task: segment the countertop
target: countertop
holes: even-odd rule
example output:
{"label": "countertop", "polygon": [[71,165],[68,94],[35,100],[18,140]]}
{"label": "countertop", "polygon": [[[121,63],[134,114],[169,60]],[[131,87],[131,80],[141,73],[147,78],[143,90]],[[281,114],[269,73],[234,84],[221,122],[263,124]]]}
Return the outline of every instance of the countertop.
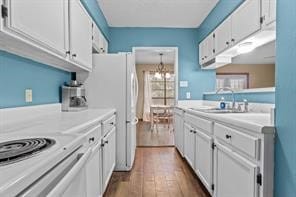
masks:
{"label": "countertop", "polygon": [[219,123],[222,123],[245,129],[253,132],[260,133],[273,133],[275,132],[275,128],[272,122],[271,123],[271,118],[270,113],[251,112],[245,113],[208,113],[191,109],[192,108],[199,108],[204,106],[202,105],[194,105],[194,106],[178,104],[176,107],[183,110],[188,113],[201,117],[212,120]]}
{"label": "countertop", "polygon": [[77,112],[64,112],[56,111],[36,117],[37,116],[25,118],[25,117],[20,120],[20,118],[18,118],[14,121],[2,119],[0,127],[0,134],[9,133],[19,132],[23,133],[25,132],[36,133],[34,132],[41,133],[52,133],[50,132],[57,133],[69,133],[86,128],[110,116],[115,113],[115,109],[88,109],[83,111]]}

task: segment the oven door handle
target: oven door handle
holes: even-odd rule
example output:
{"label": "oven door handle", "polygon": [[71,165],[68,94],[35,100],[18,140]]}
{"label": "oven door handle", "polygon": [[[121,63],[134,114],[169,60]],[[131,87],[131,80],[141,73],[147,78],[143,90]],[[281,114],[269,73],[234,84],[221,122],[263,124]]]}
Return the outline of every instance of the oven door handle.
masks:
{"label": "oven door handle", "polygon": [[89,148],[78,161],[73,167],[61,180],[51,191],[47,196],[48,197],[53,197],[62,196],[65,191],[75,177],[81,170],[84,167],[88,160],[92,152],[91,148]]}

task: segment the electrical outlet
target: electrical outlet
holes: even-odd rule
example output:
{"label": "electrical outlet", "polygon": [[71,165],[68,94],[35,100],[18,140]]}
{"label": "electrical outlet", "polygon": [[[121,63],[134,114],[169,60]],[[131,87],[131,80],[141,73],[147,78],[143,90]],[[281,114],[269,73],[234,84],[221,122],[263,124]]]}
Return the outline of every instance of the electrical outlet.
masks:
{"label": "electrical outlet", "polygon": [[32,95],[33,97],[32,93],[32,89],[26,89],[25,92],[25,102],[32,102]]}
{"label": "electrical outlet", "polygon": [[186,92],[186,98],[189,99],[191,98],[191,93],[190,92]]}

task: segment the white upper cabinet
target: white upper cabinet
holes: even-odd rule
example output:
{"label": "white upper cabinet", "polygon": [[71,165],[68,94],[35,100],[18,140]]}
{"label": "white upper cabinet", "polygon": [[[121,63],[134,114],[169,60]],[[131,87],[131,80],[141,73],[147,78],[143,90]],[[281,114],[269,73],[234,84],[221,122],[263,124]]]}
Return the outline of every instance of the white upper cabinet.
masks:
{"label": "white upper cabinet", "polygon": [[231,16],[231,42],[236,43],[249,36],[259,30],[260,30],[261,26],[260,20],[261,14],[260,10],[261,6],[260,5],[261,1],[259,0],[246,0]]}
{"label": "white upper cabinet", "polygon": [[215,39],[215,35],[216,34],[212,33],[209,35],[200,43],[199,48],[199,59],[200,65],[201,65],[210,60],[214,57],[215,51],[215,45],[214,41]]}
{"label": "white upper cabinet", "polygon": [[276,0],[262,0],[262,13],[263,25],[267,26],[268,25],[276,21]]}
{"label": "white upper cabinet", "polygon": [[92,68],[92,21],[88,14],[81,3],[80,0],[71,0],[70,2],[69,0],[70,26],[70,59],[73,61],[90,69]]}
{"label": "white upper cabinet", "polygon": [[68,31],[68,18],[67,20],[68,12],[68,5],[67,1],[55,0],[47,1],[49,0],[8,0],[7,3],[8,15],[7,17],[6,30],[16,34],[18,36],[26,39],[61,56],[66,56],[66,52],[68,49],[67,37]]}
{"label": "white upper cabinet", "polygon": [[104,36],[100,30],[96,25],[97,24],[93,23],[93,47],[96,53],[102,53],[100,54],[108,53],[108,43]]}
{"label": "white upper cabinet", "polygon": [[221,52],[225,49],[229,47],[231,43],[231,34],[232,30],[231,23],[231,18],[229,17],[219,26],[218,27],[215,31],[215,50],[216,54],[220,53]]}
{"label": "white upper cabinet", "polygon": [[254,164],[244,158],[233,152],[229,149],[220,143],[216,143],[215,154],[214,175],[215,179],[215,183],[214,196],[217,197],[258,197],[258,185],[256,181],[258,171],[258,167]]}

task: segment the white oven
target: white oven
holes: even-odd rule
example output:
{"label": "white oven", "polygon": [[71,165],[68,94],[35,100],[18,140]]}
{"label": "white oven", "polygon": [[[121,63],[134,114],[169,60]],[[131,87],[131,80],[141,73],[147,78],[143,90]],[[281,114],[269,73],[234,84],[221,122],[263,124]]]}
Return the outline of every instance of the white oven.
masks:
{"label": "white oven", "polygon": [[69,197],[80,197],[87,196],[86,191],[86,177],[85,168],[90,156],[91,156],[92,151],[91,147],[83,151],[83,147],[79,147],[79,148],[75,150],[51,169],[42,176],[28,187],[28,188],[21,192],[18,196],[26,196],[30,197],[37,196],[60,197],[58,196]]}

